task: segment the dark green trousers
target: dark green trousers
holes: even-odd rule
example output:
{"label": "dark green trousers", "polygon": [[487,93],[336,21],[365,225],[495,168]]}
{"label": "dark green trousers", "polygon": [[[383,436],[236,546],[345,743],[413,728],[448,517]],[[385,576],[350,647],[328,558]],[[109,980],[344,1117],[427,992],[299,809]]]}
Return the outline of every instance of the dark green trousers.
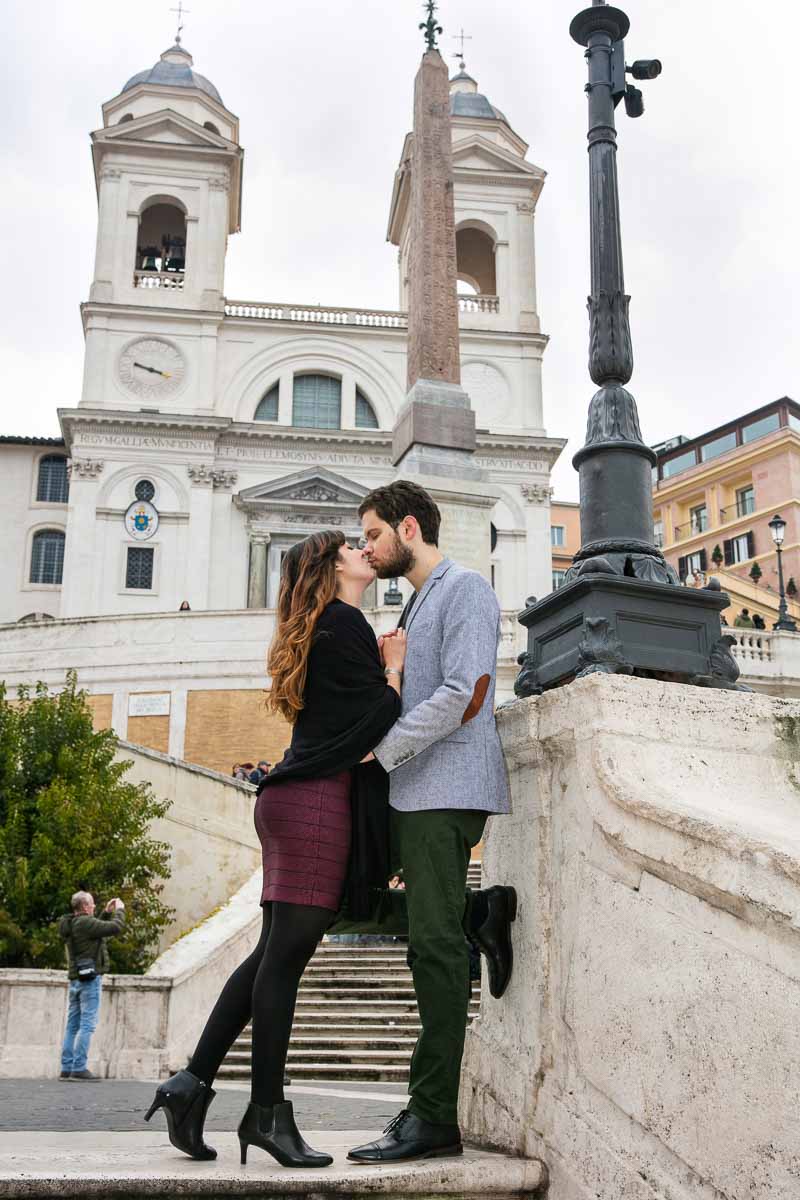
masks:
{"label": "dark green trousers", "polygon": [[422,1027],[412,1058],[409,1083],[410,1111],[424,1120],[438,1124],[456,1123],[460,1074],[469,1001],[469,961],[465,934],[469,923],[470,893],[465,884],[472,848],[482,837],[488,814],[477,810],[442,810],[407,812],[391,811],[392,860],[403,872],[405,890],[385,895],[380,919],[360,923],[340,921],[331,928],[329,933],[372,932],[409,936],[409,957]]}

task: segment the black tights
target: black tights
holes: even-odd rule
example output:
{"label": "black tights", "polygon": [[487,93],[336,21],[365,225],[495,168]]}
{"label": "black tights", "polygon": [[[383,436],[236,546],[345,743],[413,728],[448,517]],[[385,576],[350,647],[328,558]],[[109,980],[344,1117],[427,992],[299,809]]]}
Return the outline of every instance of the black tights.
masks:
{"label": "black tights", "polygon": [[210,1086],[226,1054],[252,1017],[252,1054],[251,1097],[254,1103],[265,1107],[284,1101],[283,1080],[299,981],[320,940],[333,919],[333,911],[324,908],[280,902],[264,904],[262,931],[256,948],[228,979],[211,1013],[189,1064],[189,1070]]}

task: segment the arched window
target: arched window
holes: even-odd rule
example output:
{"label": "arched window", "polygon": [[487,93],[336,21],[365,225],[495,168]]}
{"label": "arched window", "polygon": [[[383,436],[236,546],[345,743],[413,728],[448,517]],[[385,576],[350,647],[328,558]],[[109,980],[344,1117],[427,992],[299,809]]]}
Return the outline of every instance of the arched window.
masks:
{"label": "arched window", "polygon": [[483,230],[467,226],[456,231],[457,271],[458,278],[473,285],[480,294],[493,296],[497,294],[495,263],[495,248],[491,236]]}
{"label": "arched window", "polygon": [[220,130],[210,121],[205,121],[203,127],[218,135],[220,134]]}
{"label": "arched window", "polygon": [[293,425],[310,428],[341,428],[341,381],[334,377],[315,374],[295,375],[293,385]]}
{"label": "arched window", "polygon": [[262,398],[257,407],[253,419],[257,421],[278,422],[279,385],[275,384]]}
{"label": "arched window", "polygon": [[67,471],[67,458],[62,455],[45,455],[39,462],[37,489],[37,501],[43,502],[64,504],[68,502],[69,486]]}
{"label": "arched window", "polygon": [[136,287],[149,287],[182,288],[186,262],[186,250],[187,228],[185,211],[176,203],[161,199],[157,199],[142,210],[139,226],[134,281]]}
{"label": "arched window", "polygon": [[376,415],[372,406],[360,389],[356,388],[355,422],[356,428],[373,429],[379,429],[379,424]]}
{"label": "arched window", "polygon": [[37,531],[33,536],[29,582],[39,584],[62,584],[65,537],[64,531],[47,529]]}
{"label": "arched window", "polygon": [[125,123],[133,120],[134,118],[132,113],[127,113],[120,117],[118,123]]}

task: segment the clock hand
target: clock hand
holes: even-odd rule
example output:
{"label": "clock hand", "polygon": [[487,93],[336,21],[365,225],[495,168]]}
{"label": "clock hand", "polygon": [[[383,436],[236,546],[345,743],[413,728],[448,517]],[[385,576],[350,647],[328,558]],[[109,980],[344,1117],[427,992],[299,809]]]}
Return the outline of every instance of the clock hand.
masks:
{"label": "clock hand", "polygon": [[160,370],[134,361],[133,366],[149,372],[161,375],[166,378],[170,377],[167,373]]}

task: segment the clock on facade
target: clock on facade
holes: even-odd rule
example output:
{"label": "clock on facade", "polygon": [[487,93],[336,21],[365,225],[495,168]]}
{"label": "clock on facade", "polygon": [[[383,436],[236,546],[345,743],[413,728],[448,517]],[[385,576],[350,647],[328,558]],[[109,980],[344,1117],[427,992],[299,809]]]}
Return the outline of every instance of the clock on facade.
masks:
{"label": "clock on facade", "polygon": [[165,338],[139,338],[128,344],[120,355],[118,366],[119,379],[126,390],[147,399],[170,395],[179,390],[183,383],[186,371],[186,362],[180,350]]}

